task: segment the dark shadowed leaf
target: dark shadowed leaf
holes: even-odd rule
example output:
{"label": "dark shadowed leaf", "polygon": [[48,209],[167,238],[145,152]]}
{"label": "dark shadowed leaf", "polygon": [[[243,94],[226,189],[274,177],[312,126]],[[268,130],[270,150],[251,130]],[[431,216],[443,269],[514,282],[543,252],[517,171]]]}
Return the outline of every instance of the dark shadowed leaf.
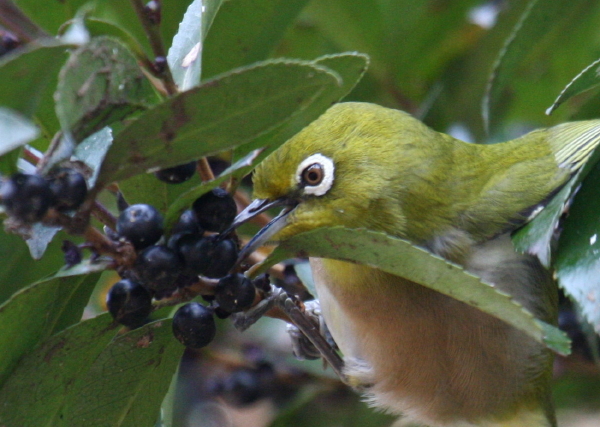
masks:
{"label": "dark shadowed leaf", "polygon": [[[354,230],[341,227],[323,228],[300,234],[280,243],[265,262],[265,266],[296,256],[312,256],[352,261],[378,268],[386,272],[397,275],[466,303],[507,323],[524,332],[537,341],[562,354],[569,354],[570,344],[566,336],[555,328],[538,320],[520,304],[516,302],[508,295],[483,282],[477,277],[464,271],[462,268],[413,245],[406,241],[377,232],[362,229]],[[551,335],[547,331],[554,331]]]}
{"label": "dark shadowed leaf", "polygon": [[571,206],[561,234],[557,251],[555,265],[559,284],[565,291],[579,306],[587,321],[593,326],[597,333],[600,333],[600,204],[600,199],[598,195],[598,186],[600,182],[600,166],[596,165],[582,185]]}

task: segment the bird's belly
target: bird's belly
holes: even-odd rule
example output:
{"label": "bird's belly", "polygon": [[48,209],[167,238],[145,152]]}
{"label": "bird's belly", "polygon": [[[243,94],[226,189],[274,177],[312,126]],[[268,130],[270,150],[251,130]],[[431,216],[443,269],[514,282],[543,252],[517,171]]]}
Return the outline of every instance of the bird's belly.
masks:
{"label": "bird's belly", "polygon": [[470,425],[470,421],[511,410],[532,393],[530,384],[538,373],[520,369],[519,359],[537,357],[545,351],[522,334],[500,321],[456,300],[409,281],[366,266],[331,260],[311,259],[313,274],[324,317],[333,336],[344,354],[348,374],[352,382],[366,386],[373,404],[433,425]]}

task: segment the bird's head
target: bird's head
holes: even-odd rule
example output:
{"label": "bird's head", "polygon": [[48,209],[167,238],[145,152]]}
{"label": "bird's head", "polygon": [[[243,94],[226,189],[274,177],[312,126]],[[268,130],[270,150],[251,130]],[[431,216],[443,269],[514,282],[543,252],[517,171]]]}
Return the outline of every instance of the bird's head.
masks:
{"label": "bird's head", "polygon": [[302,232],[322,227],[340,225],[352,228],[364,227],[401,236],[406,221],[401,204],[403,174],[399,162],[406,153],[406,163],[411,164],[410,149],[404,150],[403,141],[414,141],[412,133],[422,132],[426,128],[408,114],[366,103],[342,103],[334,106],[264,160],[256,169],[253,176],[255,200],[235,219],[234,228],[271,207],[283,207],[282,213],[257,234],[247,250],[252,250],[269,240],[282,241]]}

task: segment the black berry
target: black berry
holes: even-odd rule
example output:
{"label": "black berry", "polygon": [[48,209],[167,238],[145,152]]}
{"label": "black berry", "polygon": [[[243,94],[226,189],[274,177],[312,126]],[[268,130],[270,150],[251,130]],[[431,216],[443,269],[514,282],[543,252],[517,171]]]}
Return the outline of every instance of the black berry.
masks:
{"label": "black berry", "polygon": [[191,235],[183,235],[178,241],[179,247],[179,251],[184,261],[186,271],[192,273],[214,278],[224,277],[234,265],[237,259],[238,251],[236,243],[230,239],[220,239],[216,236],[203,237]]}
{"label": "black berry", "polygon": [[246,277],[242,274],[237,273],[228,275],[220,279],[215,289],[216,301],[222,309],[230,313],[238,312],[249,308],[253,303],[255,296],[255,288],[251,280]]}
{"label": "black berry", "polygon": [[131,242],[136,249],[142,249],[156,243],[160,238],[163,233],[163,219],[159,212],[152,206],[145,204],[136,204],[130,206],[121,213],[117,222],[117,232],[119,236],[124,238]]}
{"label": "black berry", "polygon": [[188,180],[193,177],[196,171],[196,163],[197,162],[193,161],[188,163],[160,170],[153,174],[160,180],[167,183],[174,184],[182,183]]}
{"label": "black berry", "polygon": [[157,298],[161,298],[169,295],[176,290],[177,286],[176,282],[183,268],[183,264],[178,254],[174,251],[163,245],[156,245],[147,248],[142,251],[137,258],[134,268],[138,276],[143,284],[152,291],[154,291]]}
{"label": "black berry", "polygon": [[87,185],[84,177],[78,172],[70,168],[59,168],[52,171],[47,178],[52,192],[54,196],[54,202],[53,207],[60,211],[76,210],[83,202],[87,194]]}
{"label": "black berry", "polygon": [[39,221],[42,219],[54,201],[54,197],[47,181],[38,175],[18,173],[13,175],[10,179],[2,183],[0,190],[0,196],[3,203],[8,214],[24,222],[31,223]]}
{"label": "black berry", "polygon": [[193,302],[180,307],[174,315],[172,325],[174,336],[186,347],[198,349],[206,346],[213,340],[216,334],[216,325],[214,319],[212,310],[199,303]]}
{"label": "black berry", "polygon": [[123,279],[112,286],[107,295],[107,306],[109,311],[115,320],[121,324],[133,328],[143,325],[153,309],[151,302],[152,298],[148,290],[141,285],[128,279]]}
{"label": "black berry", "polygon": [[180,216],[178,222],[172,227],[171,232],[172,235],[177,234],[194,234],[198,235],[202,234],[204,230],[200,226],[193,210],[189,209],[183,212]]}
{"label": "black berry", "polygon": [[200,226],[206,230],[216,232],[221,232],[227,229],[231,224],[235,218],[237,212],[237,208],[232,196],[220,188],[216,188],[211,191],[201,196],[193,203],[192,207],[195,213]]}

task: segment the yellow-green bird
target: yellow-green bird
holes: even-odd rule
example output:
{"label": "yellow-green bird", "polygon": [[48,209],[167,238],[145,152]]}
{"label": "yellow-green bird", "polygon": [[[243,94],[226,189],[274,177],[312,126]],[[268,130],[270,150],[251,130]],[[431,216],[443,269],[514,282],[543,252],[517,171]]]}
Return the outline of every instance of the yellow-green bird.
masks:
{"label": "yellow-green bird", "polygon": [[[283,212],[256,236],[252,248],[269,240],[282,241],[304,231],[330,226],[365,228],[400,237],[456,263],[512,295],[542,321],[557,323],[557,291],[550,274],[534,256],[515,252],[509,234],[529,220],[580,169],[600,140],[600,120],[568,123],[530,133],[512,141],[490,145],[469,144],[429,128],[406,113],[366,103],[342,103],[336,105],[270,155],[256,168],[253,178],[255,200],[238,217],[236,225],[272,206],[284,206]],[[543,427],[556,425],[550,394],[553,355],[545,347],[509,325],[470,306],[405,279],[362,265],[328,259],[309,259],[324,319],[344,356],[345,371],[351,383],[366,391],[369,403],[427,426]]]}

